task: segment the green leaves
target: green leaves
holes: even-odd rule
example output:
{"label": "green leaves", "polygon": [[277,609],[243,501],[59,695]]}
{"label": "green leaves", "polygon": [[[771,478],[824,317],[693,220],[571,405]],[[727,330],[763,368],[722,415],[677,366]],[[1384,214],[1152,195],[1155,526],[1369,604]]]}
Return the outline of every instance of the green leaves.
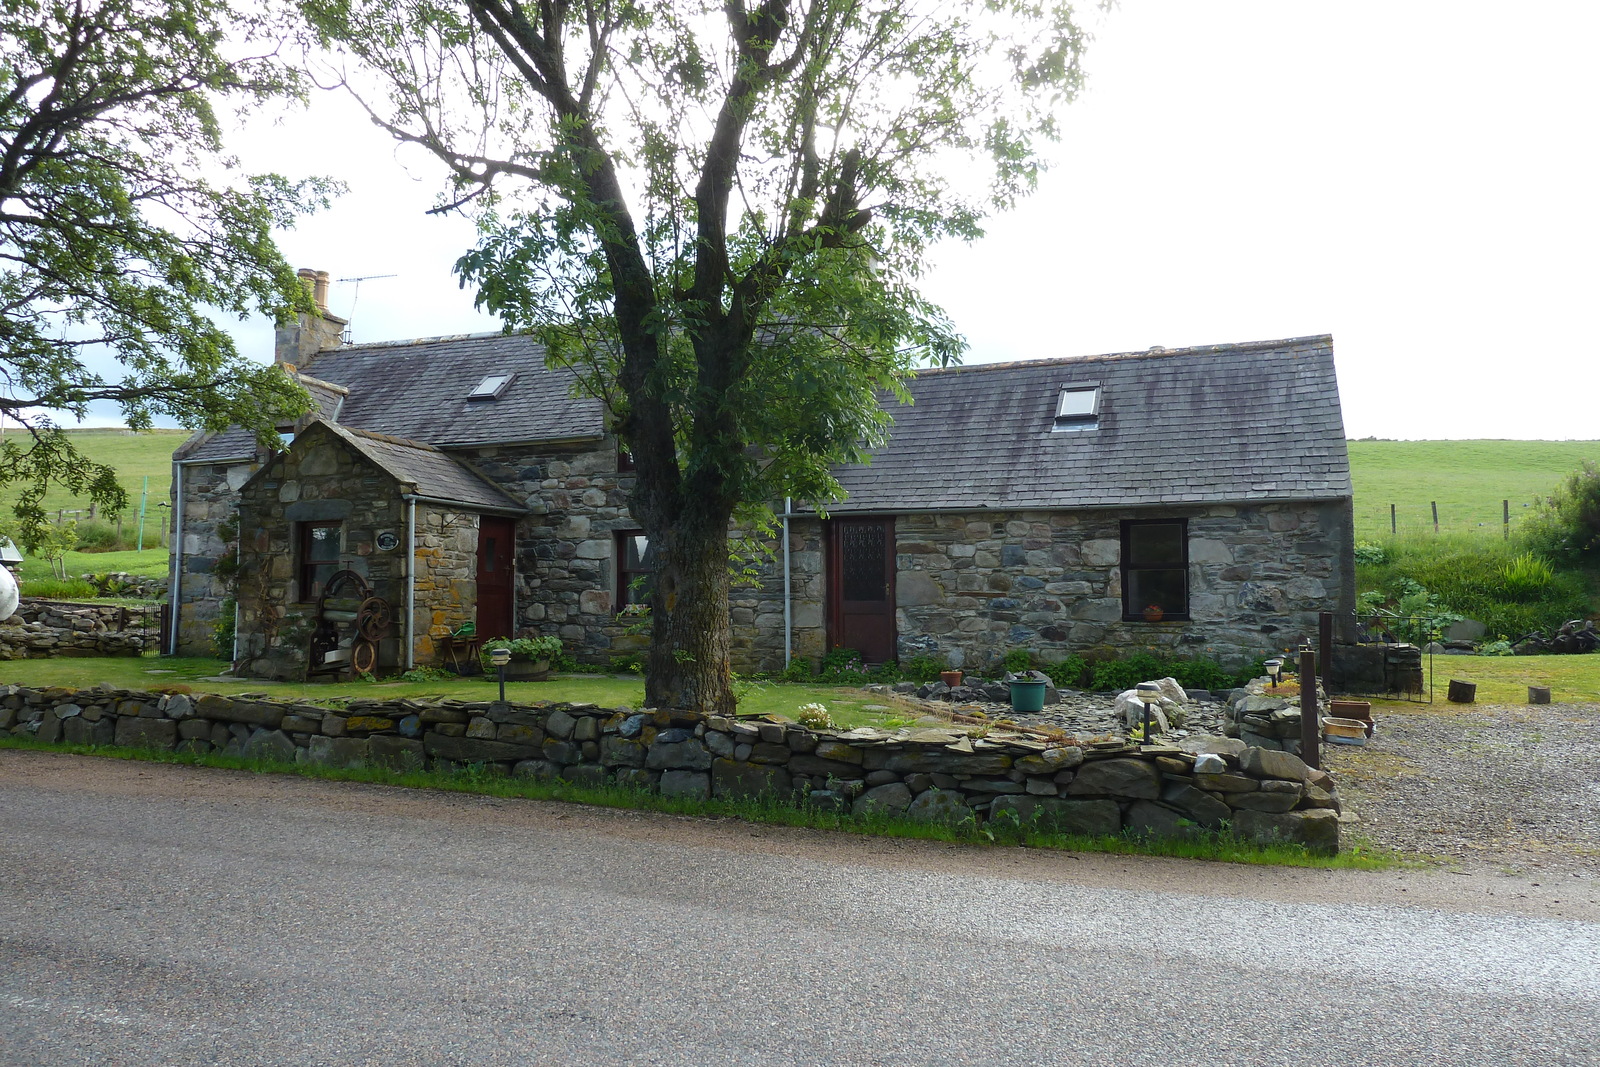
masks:
{"label": "green leaves", "polygon": [[49,427],[49,411],[82,418],[97,401],[116,404],[130,428],[147,428],[158,415],[205,429],[237,424],[270,436],[275,424],[305,409],[306,396],[281,375],[243,358],[210,314],[275,314],[309,309],[309,299],[271,241],[272,230],[325,203],[334,185],[238,174],[222,152],[216,101],[243,108],[299,94],[299,77],[270,57],[231,59],[221,49],[249,51],[286,27],[264,8],[236,10],[217,0],[178,0],[153,7],[131,0],[23,0],[0,14],[0,369],[5,377],[0,414],[37,430],[32,459],[8,440],[0,480],[54,479],[112,509],[122,502]]}
{"label": "green leaves", "polygon": [[[434,11],[413,0],[299,0],[318,31],[384,82],[388,100],[365,105],[398,140],[428,149],[450,169],[452,205],[478,205],[482,239],[456,266],[483,306],[544,342],[553,360],[577,369],[581,388],[609,404],[613,426],[638,463],[630,510],[663,554],[662,573],[675,573],[677,546],[722,537],[731,517],[755,523],[783,496],[823,505],[840,494],[833,468],[865,459],[890,425],[879,398],[907,398],[903,382],[918,363],[950,364],[963,347],[949,320],[915,288],[933,241],[978,236],[982,217],[1031,189],[1039,168],[1034,146],[1055,136],[1053,109],[1078,91],[1083,37],[1065,4],[994,0],[732,0],[724,4],[469,0]],[[726,708],[726,663],[699,663],[692,683],[670,642],[672,612],[691,620],[727,619],[726,592],[681,583],[677,606],[655,602],[650,699],[669,702],[688,692]]]}

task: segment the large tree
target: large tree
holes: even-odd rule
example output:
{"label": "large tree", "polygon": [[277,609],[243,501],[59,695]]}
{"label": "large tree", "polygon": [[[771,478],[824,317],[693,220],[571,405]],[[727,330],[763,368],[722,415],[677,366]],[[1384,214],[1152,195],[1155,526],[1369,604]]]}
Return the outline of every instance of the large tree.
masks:
{"label": "large tree", "polygon": [[886,431],[877,393],[896,390],[919,359],[953,360],[960,340],[914,286],[932,241],[976,236],[984,213],[1010,204],[1034,182],[1037,143],[1054,135],[1053,110],[1077,91],[1083,36],[1065,4],[1022,0],[807,0],[636,2],[625,0],[301,0],[322,41],[358,58],[364,72],[339,72],[383,128],[443,160],[453,181],[442,207],[478,210],[483,238],[458,269],[510,328],[532,330],[610,409],[639,474],[630,504],[656,555],[646,699],[651,706],[732,710],[729,664],[730,520],[752,521],[768,503],[790,496],[824,503],[838,492],[830,467],[862,458]]}
{"label": "large tree", "polygon": [[259,4],[237,10],[221,0],[12,0],[0,16],[0,418],[30,432],[7,434],[0,446],[0,484],[19,483],[18,520],[25,541],[44,521],[38,501],[51,481],[115,510],[126,501],[110,467],[87,461],[53,423],[63,413],[82,418],[96,402],[111,402],[131,428],[148,428],[156,416],[170,416],[184,426],[220,429],[234,423],[270,436],[274,423],[305,409],[305,393],[272,367],[244,359],[210,315],[311,309],[309,300],[272,242],[271,232],[325,199],[327,185],[242,174],[222,149],[217,105],[242,108],[295,95],[297,77],[262,42],[277,30]]}

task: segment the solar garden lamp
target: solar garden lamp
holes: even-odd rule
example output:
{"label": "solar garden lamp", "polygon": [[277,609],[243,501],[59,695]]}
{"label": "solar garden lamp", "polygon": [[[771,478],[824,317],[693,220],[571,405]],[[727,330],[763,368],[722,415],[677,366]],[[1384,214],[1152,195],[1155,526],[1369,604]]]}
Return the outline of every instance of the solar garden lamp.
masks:
{"label": "solar garden lamp", "polygon": [[1152,714],[1152,705],[1159,702],[1161,695],[1160,687],[1156,683],[1145,682],[1137,684],[1136,691],[1137,698],[1143,703],[1144,714],[1142,732],[1143,744],[1151,744]]}
{"label": "solar garden lamp", "polygon": [[506,702],[505,683],[505,669],[511,658],[511,652],[509,648],[503,647],[497,647],[490,650],[489,655],[491,664],[497,668],[499,687],[499,699],[502,704]]}
{"label": "solar garden lamp", "polygon": [[1264,667],[1270,680],[1272,688],[1277,688],[1283,667],[1283,661],[1279,658],[1272,658],[1264,661]]}

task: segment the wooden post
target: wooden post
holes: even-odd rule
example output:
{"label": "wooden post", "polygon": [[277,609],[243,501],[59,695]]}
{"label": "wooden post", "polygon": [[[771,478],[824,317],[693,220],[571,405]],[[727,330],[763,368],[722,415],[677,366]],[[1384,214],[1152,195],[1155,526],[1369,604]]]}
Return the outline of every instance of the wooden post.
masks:
{"label": "wooden post", "polygon": [[1509,499],[1503,500],[1503,540],[1509,540]]}
{"label": "wooden post", "polygon": [[1439,522],[1437,501],[1431,502],[1432,512],[1433,529],[1436,536],[1439,532]]}
{"label": "wooden post", "polygon": [[1300,758],[1308,767],[1320,768],[1320,726],[1316,693],[1316,654],[1308,649],[1300,652],[1300,665],[1301,713],[1302,725]]}
{"label": "wooden post", "polygon": [[1397,533],[1396,504],[1391,503],[1390,507],[1391,517],[1391,532],[1392,536]]}

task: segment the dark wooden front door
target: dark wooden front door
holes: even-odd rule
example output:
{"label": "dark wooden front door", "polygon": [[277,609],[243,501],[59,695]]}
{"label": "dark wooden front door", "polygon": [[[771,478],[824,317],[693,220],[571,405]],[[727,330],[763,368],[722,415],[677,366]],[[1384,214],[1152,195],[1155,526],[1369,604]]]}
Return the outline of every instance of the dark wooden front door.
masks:
{"label": "dark wooden front door", "polygon": [[868,663],[877,664],[896,658],[895,598],[895,541],[893,518],[835,519],[829,523],[828,588],[829,646],[858,650]]}
{"label": "dark wooden front door", "polygon": [[479,638],[510,637],[513,632],[513,597],[515,521],[505,517],[481,516],[477,559],[477,602],[476,631]]}

